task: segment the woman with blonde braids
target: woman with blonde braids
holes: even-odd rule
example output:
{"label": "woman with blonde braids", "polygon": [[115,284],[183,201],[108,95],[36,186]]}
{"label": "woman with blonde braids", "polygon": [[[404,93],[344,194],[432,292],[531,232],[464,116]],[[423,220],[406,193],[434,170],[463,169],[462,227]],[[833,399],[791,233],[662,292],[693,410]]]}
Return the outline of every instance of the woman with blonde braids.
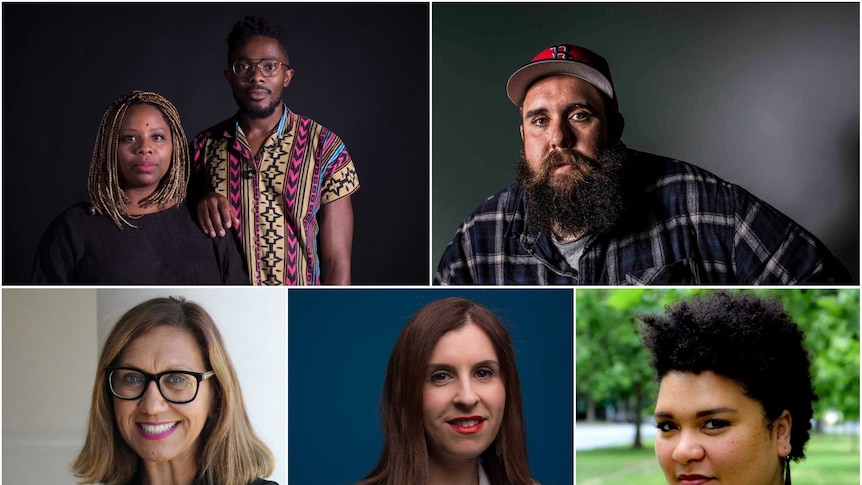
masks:
{"label": "woman with blonde braids", "polygon": [[182,284],[248,284],[236,242],[228,238],[210,239],[199,231],[185,202],[190,163],[187,141],[177,110],[171,102],[155,92],[134,91],[113,102],[102,117],[90,164],[88,185],[89,199],[66,210],[53,221],[40,242],[32,276],[33,282],[48,283]]}

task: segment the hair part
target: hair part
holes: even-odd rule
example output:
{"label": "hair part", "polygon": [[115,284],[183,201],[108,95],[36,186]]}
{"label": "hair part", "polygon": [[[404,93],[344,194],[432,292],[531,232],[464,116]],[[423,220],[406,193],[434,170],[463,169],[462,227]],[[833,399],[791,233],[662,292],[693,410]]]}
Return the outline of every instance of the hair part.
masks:
{"label": "hair part", "polygon": [[240,43],[257,36],[271,38],[277,41],[285,57],[285,62],[290,65],[289,56],[288,33],[286,29],[280,25],[270,21],[268,18],[261,16],[251,16],[247,15],[241,20],[236,22],[233,26],[227,38],[228,50],[228,59]]}
{"label": "hair part", "polygon": [[430,303],[418,311],[401,332],[394,346],[387,368],[381,397],[380,410],[384,439],[380,460],[372,472],[359,485],[401,485],[407,483],[422,485],[429,483],[428,450],[423,421],[423,392],[427,368],[434,347],[443,335],[471,324],[478,326],[487,334],[495,348],[506,393],[503,422],[493,444],[480,456],[491,483],[502,485],[528,485],[534,483],[529,472],[520,385],[511,339],[505,328],[493,314],[482,306],[469,300],[452,297]]}
{"label": "hair part", "polygon": [[170,326],[189,332],[198,344],[206,368],[214,372],[214,377],[206,381],[213,386],[213,417],[209,417],[199,437],[198,480],[195,484],[218,485],[229,483],[248,483],[257,478],[271,475],[274,468],[274,458],[268,447],[254,432],[244,406],[239,382],[219,331],[209,314],[200,306],[180,298],[155,298],[139,304],[125,313],[110,332],[98,362],[87,431],[83,447],[72,466],[73,473],[84,483],[102,483],[108,485],[126,485],[138,472],[140,459],[132,448],[126,443],[117,426],[113,406],[114,399],[108,387],[106,368],[114,364],[128,345],[138,337],[160,326]]}
{"label": "hair part", "polygon": [[171,203],[180,204],[185,198],[190,172],[190,158],[187,139],[176,107],[164,97],[154,92],[136,90],[121,97],[112,103],[103,114],[96,137],[89,169],[88,184],[88,192],[92,207],[90,212],[109,216],[121,231],[124,226],[135,227],[129,220],[138,218],[129,206],[130,200],[126,193],[121,187],[121,176],[118,164],[119,131],[129,106],[140,104],[152,105],[160,110],[170,129],[172,142],[172,152],[169,170],[161,179],[155,191],[140,202],[141,206],[164,205]]}
{"label": "hair part", "polygon": [[698,373],[711,371],[740,383],[746,395],[761,403],[764,409],[766,423],[769,428],[785,409],[792,417],[790,457],[797,461],[805,457],[804,447],[810,436],[813,402],[817,400],[810,371],[810,358],[803,345],[804,334],[785,311],[778,300],[760,298],[750,293],[734,293],[720,291],[668,306],[665,315],[642,316],[642,336],[644,344],[652,354],[652,363],[659,381],[670,371]]}

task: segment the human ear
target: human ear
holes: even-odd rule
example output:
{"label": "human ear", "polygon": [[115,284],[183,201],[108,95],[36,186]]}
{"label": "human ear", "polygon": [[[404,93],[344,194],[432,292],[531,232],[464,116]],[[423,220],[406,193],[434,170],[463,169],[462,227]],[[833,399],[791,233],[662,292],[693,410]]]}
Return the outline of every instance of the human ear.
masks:
{"label": "human ear", "polygon": [[285,74],[285,76],[283,84],[283,88],[287,88],[292,79],[292,78],[294,74],[294,70],[292,69],[286,69]]}
{"label": "human ear", "polygon": [[773,432],[775,435],[779,457],[786,457],[792,452],[791,440],[792,418],[788,410],[784,410],[780,416],[773,422]]}
{"label": "human ear", "polygon": [[611,145],[616,144],[620,142],[624,130],[625,122],[624,118],[621,113],[618,112],[613,115],[612,129],[611,138],[612,136]]}

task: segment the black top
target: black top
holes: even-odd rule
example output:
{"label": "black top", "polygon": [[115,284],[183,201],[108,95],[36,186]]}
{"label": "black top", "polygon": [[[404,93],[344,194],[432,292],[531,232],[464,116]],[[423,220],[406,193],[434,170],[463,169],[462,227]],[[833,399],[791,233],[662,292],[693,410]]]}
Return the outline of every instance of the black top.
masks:
{"label": "black top", "polygon": [[[261,478],[257,478],[247,485],[279,485],[275,482],[266,480]],[[141,482],[141,477],[137,474],[132,480],[129,485],[139,485]],[[200,481],[199,477],[196,481]]]}
{"label": "black top", "polygon": [[229,236],[211,239],[199,229],[187,205],[183,204],[129,221],[138,228],[124,226],[122,230],[107,216],[90,213],[90,203],[81,202],[61,213],[50,225],[40,242],[32,274],[32,281],[39,283],[102,284],[178,284],[189,285],[212,284],[249,284],[235,239]]}

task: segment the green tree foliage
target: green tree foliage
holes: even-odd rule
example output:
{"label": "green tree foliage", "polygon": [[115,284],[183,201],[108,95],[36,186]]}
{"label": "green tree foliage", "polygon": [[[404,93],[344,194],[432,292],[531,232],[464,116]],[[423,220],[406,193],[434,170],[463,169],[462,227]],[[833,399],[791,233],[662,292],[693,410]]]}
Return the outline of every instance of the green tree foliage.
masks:
{"label": "green tree foliage", "polygon": [[[680,299],[714,291],[706,289],[648,289],[577,289],[576,294],[576,388],[579,409],[588,409],[603,402],[633,401],[640,403],[639,408],[647,413],[657,390],[647,351],[640,343],[638,315],[663,312],[666,306]],[[859,419],[859,289],[780,289],[764,290],[735,290],[755,291],[758,295],[780,299],[795,321],[806,333],[806,345],[812,356],[812,370],[819,399],[814,415],[821,418],[826,409],[839,409],[847,419]]]}

